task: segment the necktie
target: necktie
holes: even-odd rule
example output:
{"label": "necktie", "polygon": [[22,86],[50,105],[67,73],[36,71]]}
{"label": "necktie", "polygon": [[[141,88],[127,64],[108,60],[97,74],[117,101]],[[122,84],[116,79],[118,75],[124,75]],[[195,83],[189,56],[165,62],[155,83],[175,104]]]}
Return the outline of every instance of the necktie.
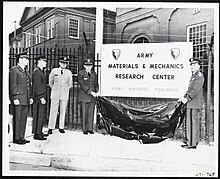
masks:
{"label": "necktie", "polygon": [[88,71],[88,75],[90,78],[91,75]]}
{"label": "necktie", "polygon": [[63,75],[63,68],[61,71],[61,75]]}

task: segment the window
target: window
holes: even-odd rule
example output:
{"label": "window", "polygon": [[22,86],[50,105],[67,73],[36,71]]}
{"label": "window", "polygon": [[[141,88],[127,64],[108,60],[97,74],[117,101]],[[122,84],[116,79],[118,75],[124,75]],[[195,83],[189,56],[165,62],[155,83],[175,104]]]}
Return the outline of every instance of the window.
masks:
{"label": "window", "polygon": [[36,26],[35,31],[35,36],[36,40],[35,38],[36,42],[35,40],[36,44],[39,44],[41,41],[41,35],[42,37],[41,30],[42,32],[41,28],[41,25],[37,25],[39,26]]}
{"label": "window", "polygon": [[25,34],[26,40],[26,48],[30,47],[31,45],[31,35],[30,31],[29,31],[25,33],[26,35]]}
{"label": "window", "polygon": [[51,19],[47,21],[47,39],[50,39],[54,37],[54,19]]}
{"label": "window", "polygon": [[200,24],[191,26],[190,25],[187,29],[187,41],[189,42],[193,42],[193,57],[198,58],[200,59],[207,58],[207,51],[206,53],[207,45],[207,24],[205,23]]}
{"label": "window", "polygon": [[68,24],[68,36],[71,37],[75,38],[79,38],[79,20],[70,18]]}

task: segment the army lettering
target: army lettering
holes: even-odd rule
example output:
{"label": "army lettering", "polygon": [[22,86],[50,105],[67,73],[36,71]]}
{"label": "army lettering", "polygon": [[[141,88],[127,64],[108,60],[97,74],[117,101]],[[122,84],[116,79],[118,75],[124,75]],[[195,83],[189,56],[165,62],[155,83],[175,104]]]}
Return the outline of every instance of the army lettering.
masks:
{"label": "army lettering", "polygon": [[155,74],[151,77],[154,79],[161,80],[174,80],[174,75],[163,75],[159,74]]}
{"label": "army lettering", "polygon": [[[150,65],[143,64],[141,65],[136,63],[134,64],[108,64],[108,68],[113,69],[134,69],[134,70],[139,68],[139,66],[140,65],[140,66],[140,68],[148,70],[147,69],[147,68],[152,69],[159,69],[157,70],[164,69],[183,69],[184,67],[184,65],[182,64],[148,64]],[[115,79],[144,79],[144,74],[135,74],[133,73],[129,74],[125,73],[126,74],[121,73],[123,74],[115,74]],[[154,74],[150,77],[155,80],[175,80],[175,75],[173,74],[161,74],[157,73],[159,74]],[[152,56],[152,53],[150,56],[150,52],[148,55],[146,54],[139,53],[138,57],[142,58],[143,57]]]}
{"label": "army lettering", "polygon": [[133,69],[137,69],[138,68],[138,64],[110,64],[109,63],[108,68],[117,68],[130,69],[128,68]]}
{"label": "army lettering", "polygon": [[150,64],[150,68],[157,69],[183,69],[184,68],[183,64]]}
{"label": "army lettering", "polygon": [[115,78],[118,79],[144,79],[144,75],[142,74],[115,74]]}
{"label": "army lettering", "polygon": [[[148,68],[153,69],[182,69],[184,68],[183,64],[150,64],[150,67]],[[152,78],[156,80],[174,80],[175,76],[171,74],[167,75],[168,74],[155,74],[151,76],[153,77]]]}
{"label": "army lettering", "polygon": [[154,53],[138,53],[137,56],[137,58],[152,58],[153,54]]}

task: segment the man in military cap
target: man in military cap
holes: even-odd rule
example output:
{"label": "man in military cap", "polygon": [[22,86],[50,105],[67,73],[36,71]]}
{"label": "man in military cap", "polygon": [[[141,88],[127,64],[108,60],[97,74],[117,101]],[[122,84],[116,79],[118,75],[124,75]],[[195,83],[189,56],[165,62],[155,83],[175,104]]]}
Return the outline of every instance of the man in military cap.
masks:
{"label": "man in military cap", "polygon": [[59,60],[59,68],[53,68],[49,76],[49,85],[51,88],[51,100],[50,113],[48,127],[48,134],[52,134],[53,129],[55,129],[56,119],[57,119],[58,107],[60,106],[59,126],[59,132],[61,133],[65,133],[64,128],[65,118],[65,114],[69,97],[69,91],[73,84],[72,83],[72,72],[66,68],[69,61],[70,60],[66,57],[60,57]]}
{"label": "man in military cap", "polygon": [[202,107],[202,91],[204,82],[204,78],[202,73],[200,71],[200,60],[196,58],[190,58],[189,60],[191,67],[192,74],[186,94],[185,93],[184,98],[178,100],[186,104],[187,109],[186,112],[186,145],[180,145],[184,148],[189,149],[196,149],[197,145],[199,142],[199,113]]}
{"label": "man in military cap", "polygon": [[92,60],[88,59],[84,62],[84,70],[82,70],[79,72],[78,79],[80,85],[79,100],[80,100],[82,104],[82,108],[83,126],[83,134],[85,134],[85,135],[89,133],[92,134],[94,134],[93,129],[94,113],[95,103],[95,98],[99,89],[97,74],[92,70],[93,64]]}
{"label": "man in military cap", "polygon": [[31,77],[29,73],[26,68],[29,62],[29,58],[26,51],[22,53],[16,55],[17,66],[11,68],[9,72],[9,97],[12,105],[13,121],[12,120],[13,128],[13,143],[22,145],[23,144],[24,144],[31,142],[25,139],[24,140],[25,135],[27,118],[28,112],[28,108],[33,102],[31,88]]}
{"label": "man in military cap", "polygon": [[37,140],[46,140],[45,136],[48,136],[48,134],[43,134],[42,129],[43,129],[44,115],[45,117],[44,112],[46,101],[46,80],[45,76],[43,72],[43,69],[46,67],[47,61],[46,55],[42,55],[35,58],[36,60],[37,66],[34,70],[32,74],[33,100],[34,100],[33,107],[33,119],[32,132],[34,135],[34,139]]}

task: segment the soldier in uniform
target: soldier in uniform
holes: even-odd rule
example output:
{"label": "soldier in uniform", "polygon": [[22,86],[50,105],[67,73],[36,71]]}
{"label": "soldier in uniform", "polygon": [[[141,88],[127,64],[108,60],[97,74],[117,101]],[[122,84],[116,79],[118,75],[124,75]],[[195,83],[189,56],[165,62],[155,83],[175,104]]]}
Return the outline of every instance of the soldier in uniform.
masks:
{"label": "soldier in uniform", "polygon": [[94,134],[93,129],[94,113],[95,103],[95,98],[99,89],[97,74],[93,71],[91,70],[93,66],[93,62],[89,59],[87,59],[84,63],[84,67],[85,69],[80,71],[78,76],[78,80],[80,85],[79,100],[80,100],[82,104],[82,108],[83,126],[83,134],[85,134],[85,135],[89,133],[92,134]]}
{"label": "soldier in uniform", "polygon": [[72,72],[66,68],[69,61],[70,60],[66,57],[60,57],[59,60],[59,68],[53,68],[49,76],[49,85],[51,88],[51,100],[50,113],[48,127],[48,134],[52,134],[52,130],[55,129],[56,119],[57,119],[58,107],[60,106],[59,126],[59,132],[61,133],[65,133],[64,128],[65,118],[65,114],[69,97],[69,91],[73,84],[72,83]]}
{"label": "soldier in uniform", "polygon": [[26,51],[22,53],[16,55],[16,61],[18,62],[17,66],[11,68],[9,72],[9,97],[12,105],[13,121],[12,120],[13,127],[13,143],[21,145],[31,142],[25,139],[24,140],[25,135],[27,118],[29,106],[33,103],[31,88],[31,77],[29,73],[26,68],[29,62],[29,59]]}
{"label": "soldier in uniform", "polygon": [[43,128],[44,116],[44,112],[46,101],[46,80],[45,76],[43,72],[43,68],[45,68],[47,63],[47,60],[45,55],[41,55],[43,56],[36,57],[37,62],[37,66],[34,70],[32,74],[32,78],[33,96],[33,101],[34,99],[33,108],[33,119],[32,132],[34,135],[34,139],[37,140],[46,140],[45,136],[48,136],[48,134],[43,134],[42,130]]}
{"label": "soldier in uniform", "polygon": [[196,149],[197,145],[199,142],[199,114],[202,107],[202,91],[204,82],[204,78],[202,73],[200,71],[200,60],[195,58],[190,58],[189,60],[191,67],[192,74],[186,94],[185,93],[184,98],[178,100],[186,104],[187,109],[186,112],[186,145],[181,145],[181,147],[188,149]]}

